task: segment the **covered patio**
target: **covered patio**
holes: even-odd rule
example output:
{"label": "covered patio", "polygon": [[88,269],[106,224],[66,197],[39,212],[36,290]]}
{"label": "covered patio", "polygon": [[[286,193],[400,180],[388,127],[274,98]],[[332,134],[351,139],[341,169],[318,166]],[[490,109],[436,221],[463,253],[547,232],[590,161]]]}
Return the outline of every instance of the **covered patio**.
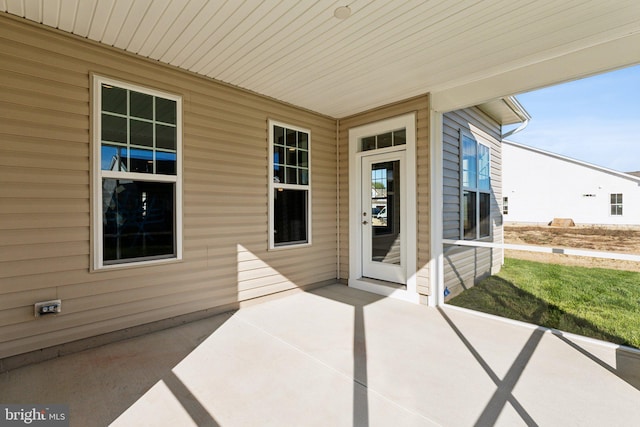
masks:
{"label": "covered patio", "polygon": [[640,415],[640,352],[515,322],[506,321],[449,307],[429,308],[371,294],[337,284],[306,292],[299,292],[214,317],[16,369],[0,375],[0,402],[29,403],[69,403],[71,425],[118,425],[281,426],[285,425],[356,426],[580,425],[636,425]]}

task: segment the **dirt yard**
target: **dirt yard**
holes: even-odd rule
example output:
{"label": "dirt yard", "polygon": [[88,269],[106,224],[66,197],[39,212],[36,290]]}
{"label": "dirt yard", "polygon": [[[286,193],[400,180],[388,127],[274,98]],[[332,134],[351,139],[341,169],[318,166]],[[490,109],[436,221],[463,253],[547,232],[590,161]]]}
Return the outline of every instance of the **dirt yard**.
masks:
{"label": "dirt yard", "polygon": [[[530,226],[511,226],[504,226],[505,236],[505,243],[527,245],[533,245],[560,248],[568,248],[625,253],[630,253],[640,255],[640,228],[616,228],[576,226],[570,227]],[[634,271],[640,272],[640,262],[615,260],[554,254],[527,252],[511,250],[505,250],[506,257],[549,263],[605,268]]]}

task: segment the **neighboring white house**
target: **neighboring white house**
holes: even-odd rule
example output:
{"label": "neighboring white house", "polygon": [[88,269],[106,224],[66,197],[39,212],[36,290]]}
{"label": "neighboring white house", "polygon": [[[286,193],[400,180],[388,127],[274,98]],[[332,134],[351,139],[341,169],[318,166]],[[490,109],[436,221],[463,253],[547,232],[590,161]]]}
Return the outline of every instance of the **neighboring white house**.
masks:
{"label": "neighboring white house", "polygon": [[505,223],[524,223],[547,224],[555,218],[570,218],[577,224],[614,225],[640,225],[640,177],[616,171],[510,141],[503,141],[503,214]]}

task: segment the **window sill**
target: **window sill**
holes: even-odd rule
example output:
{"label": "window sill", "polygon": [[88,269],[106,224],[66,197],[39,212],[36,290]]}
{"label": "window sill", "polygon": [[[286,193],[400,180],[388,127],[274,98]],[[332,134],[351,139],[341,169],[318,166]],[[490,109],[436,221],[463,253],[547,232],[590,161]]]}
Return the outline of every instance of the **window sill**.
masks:
{"label": "window sill", "polygon": [[269,251],[278,251],[296,249],[304,248],[312,246],[310,242],[308,243],[290,244],[278,246],[274,246],[269,248]]}
{"label": "window sill", "polygon": [[171,257],[173,258],[166,258],[149,260],[128,262],[124,263],[112,264],[103,265],[99,267],[94,267],[90,269],[90,272],[94,273],[117,270],[151,267],[160,265],[175,264],[183,262],[182,258]]}

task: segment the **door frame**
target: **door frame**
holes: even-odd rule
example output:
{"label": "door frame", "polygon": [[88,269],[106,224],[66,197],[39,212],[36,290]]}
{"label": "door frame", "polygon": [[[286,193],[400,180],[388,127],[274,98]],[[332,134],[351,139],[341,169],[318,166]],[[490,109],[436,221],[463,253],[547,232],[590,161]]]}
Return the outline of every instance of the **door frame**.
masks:
{"label": "door frame", "polygon": [[[378,294],[413,302],[420,303],[416,285],[417,243],[417,230],[416,143],[416,113],[414,112],[349,129],[349,273],[348,286]],[[405,272],[406,282],[403,289],[378,283],[362,276],[363,266],[361,214],[362,210],[362,158],[369,155],[397,152],[405,151],[403,179],[405,183],[405,194],[401,194],[405,201],[406,211],[404,228],[406,237],[403,242],[406,255]],[[402,146],[397,146],[363,152],[359,151],[359,141],[362,137],[379,134],[402,128],[406,128],[406,144]]]}

